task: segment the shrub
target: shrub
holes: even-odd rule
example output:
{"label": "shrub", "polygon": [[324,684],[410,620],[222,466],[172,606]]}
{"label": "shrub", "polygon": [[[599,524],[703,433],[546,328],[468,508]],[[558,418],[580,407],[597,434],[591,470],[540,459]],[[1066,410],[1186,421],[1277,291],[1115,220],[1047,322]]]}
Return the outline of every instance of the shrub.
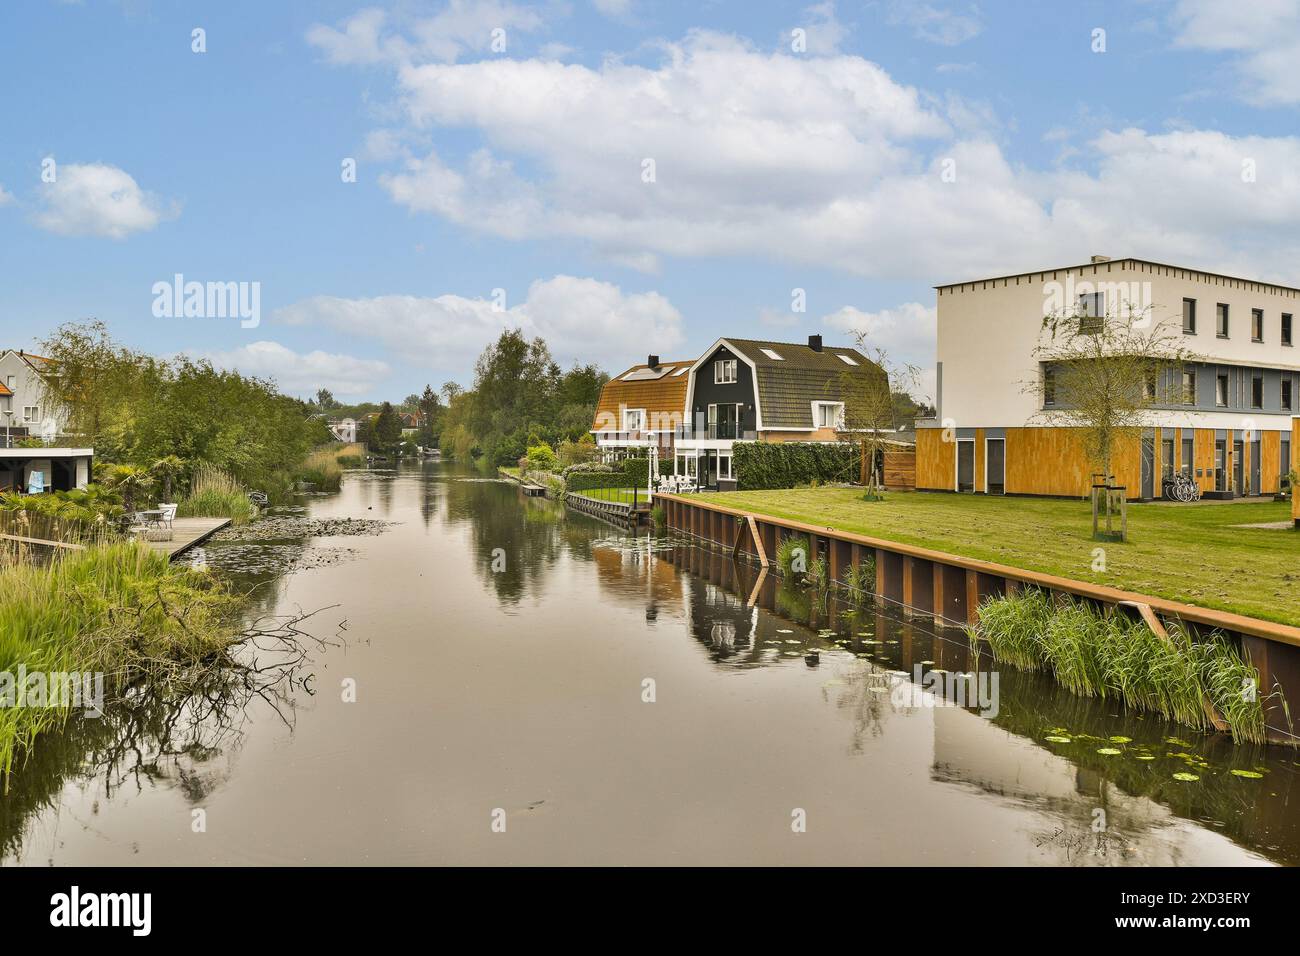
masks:
{"label": "shrub", "polygon": [[533,470],[549,472],[556,472],[559,468],[559,461],[554,451],[547,444],[537,444],[527,448],[525,459],[521,463],[521,467],[525,470]]}
{"label": "shrub", "polygon": [[778,546],[776,554],[776,561],[783,575],[788,577],[802,574],[807,572],[810,566],[811,556],[810,544],[808,538],[802,535],[794,534],[784,537]]}
{"label": "shrub", "polygon": [[623,473],[629,480],[628,487],[646,487],[649,479],[649,458],[628,458],[623,461]]}
{"label": "shrub", "polygon": [[229,517],[237,524],[244,524],[253,517],[255,510],[245,491],[229,473],[203,462],[196,468],[189,495],[179,503],[177,513],[178,517]]}
{"label": "shrub", "polygon": [[736,441],[733,446],[733,466],[740,490],[756,490],[793,488],[801,484],[856,481],[859,475],[859,450],[856,444],[846,443],[777,442]]}
{"label": "shrub", "polygon": [[594,462],[600,456],[600,450],[588,433],[578,441],[565,440],[560,443],[557,454],[561,465],[566,469],[571,466]]}

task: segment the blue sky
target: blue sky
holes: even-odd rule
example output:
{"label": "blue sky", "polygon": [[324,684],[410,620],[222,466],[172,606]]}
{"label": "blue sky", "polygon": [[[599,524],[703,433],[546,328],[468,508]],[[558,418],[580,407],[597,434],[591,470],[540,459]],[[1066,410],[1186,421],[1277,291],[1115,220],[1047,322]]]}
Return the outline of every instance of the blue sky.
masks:
{"label": "blue sky", "polygon": [[[127,344],[164,355],[184,350],[275,379],[300,396],[323,384],[348,400],[395,398],[450,379],[469,385],[474,357],[505,326],[546,336],[560,362],[594,361],[613,372],[652,353],[692,357],[720,334],[798,340],[815,331],[844,344],[856,328],[901,361],[933,364],[933,284],[1083,261],[1091,254],[1133,255],[1295,284],[1300,214],[1300,143],[1294,135],[1300,92],[1300,12],[1276,0],[1241,7],[1204,0],[1122,3],[652,3],[636,0],[396,2],[13,0],[0,17],[0,345],[29,348],[63,321],[99,317]],[[188,280],[260,283],[261,322],[154,316],[152,286],[179,272]],[[342,182],[344,159],[356,160],[357,182]],[[790,310],[794,289],[806,292],[806,312]],[[45,158],[55,159],[56,181],[41,181]],[[192,50],[194,29],[203,29],[206,52]]]}

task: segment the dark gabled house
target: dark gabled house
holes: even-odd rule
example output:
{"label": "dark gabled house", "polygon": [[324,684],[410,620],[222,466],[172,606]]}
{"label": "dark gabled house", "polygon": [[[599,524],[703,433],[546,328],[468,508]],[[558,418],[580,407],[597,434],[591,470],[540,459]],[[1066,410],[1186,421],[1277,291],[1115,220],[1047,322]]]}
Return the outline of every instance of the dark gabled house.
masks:
{"label": "dark gabled house", "polygon": [[675,473],[694,475],[701,487],[727,491],[737,486],[733,462],[733,445],[736,440],[823,442],[840,441],[844,426],[844,385],[846,376],[882,377],[886,373],[857,349],[824,345],[820,335],[811,335],[806,344],[732,338],[719,338],[687,372],[685,422],[678,430],[675,446]]}

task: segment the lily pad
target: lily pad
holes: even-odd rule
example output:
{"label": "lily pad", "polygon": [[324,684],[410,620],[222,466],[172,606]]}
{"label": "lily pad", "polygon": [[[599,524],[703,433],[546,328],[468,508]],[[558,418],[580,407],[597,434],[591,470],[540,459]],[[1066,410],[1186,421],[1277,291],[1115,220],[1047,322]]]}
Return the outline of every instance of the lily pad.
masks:
{"label": "lily pad", "polygon": [[1263,774],[1258,772],[1247,770],[1233,769],[1229,773],[1240,777],[1252,779],[1262,779]]}
{"label": "lily pad", "polygon": [[1174,779],[1181,781],[1196,781],[1200,779],[1198,775],[1186,772],[1179,772],[1172,775]]}
{"label": "lily pad", "polygon": [[1122,751],[1116,748],[1106,747],[1097,749],[1096,753],[1104,755],[1118,755],[1122,753]]}
{"label": "lily pad", "polygon": [[1071,738],[1057,735],[1050,735],[1043,738],[1046,740],[1053,743],[1067,744],[1072,742]]}

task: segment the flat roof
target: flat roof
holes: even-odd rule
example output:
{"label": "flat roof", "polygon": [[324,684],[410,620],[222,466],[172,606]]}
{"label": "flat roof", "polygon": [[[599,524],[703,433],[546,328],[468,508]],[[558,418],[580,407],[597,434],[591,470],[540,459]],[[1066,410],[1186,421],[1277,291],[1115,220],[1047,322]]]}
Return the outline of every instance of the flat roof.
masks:
{"label": "flat roof", "polygon": [[1098,262],[1089,262],[1061,267],[1038,269],[990,277],[984,277],[947,283],[934,286],[933,289],[939,290],[985,282],[993,282],[1021,278],[1027,276],[1058,272],[1069,272],[1091,268],[1098,268],[1126,263],[1136,263],[1161,268],[1172,269],[1226,280],[1270,287],[1300,293],[1300,288],[1270,281],[1240,277],[1198,268],[1158,262],[1151,260],[1132,257],[1124,257]]}
{"label": "flat roof", "polygon": [[0,459],[9,459],[20,458],[24,459],[94,457],[94,448],[40,447],[25,448],[20,447],[14,448],[0,449]]}

